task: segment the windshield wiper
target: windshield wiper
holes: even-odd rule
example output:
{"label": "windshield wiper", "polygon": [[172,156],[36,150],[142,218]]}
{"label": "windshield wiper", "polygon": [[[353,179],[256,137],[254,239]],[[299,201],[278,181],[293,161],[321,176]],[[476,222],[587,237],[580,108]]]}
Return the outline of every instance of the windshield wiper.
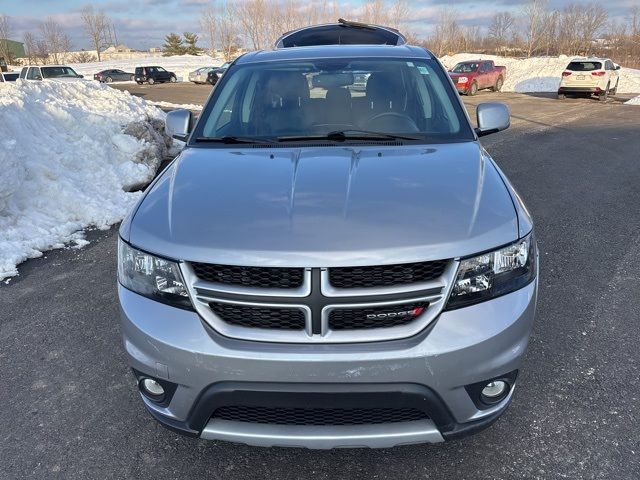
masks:
{"label": "windshield wiper", "polygon": [[233,136],[224,136],[222,137],[197,137],[195,140],[196,143],[212,143],[235,144],[270,144],[275,143],[275,140],[270,139],[266,138],[255,137]]}
{"label": "windshield wiper", "polygon": [[371,131],[354,129],[333,131],[326,134],[316,135],[282,136],[277,138],[279,142],[314,140],[331,140],[335,141],[358,140],[372,140],[376,141],[395,140],[424,140],[420,137]]}

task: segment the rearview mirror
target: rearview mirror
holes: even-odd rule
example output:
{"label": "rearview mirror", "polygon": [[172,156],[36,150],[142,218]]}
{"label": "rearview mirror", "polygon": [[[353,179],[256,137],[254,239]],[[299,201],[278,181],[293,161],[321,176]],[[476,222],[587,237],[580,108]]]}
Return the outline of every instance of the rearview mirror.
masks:
{"label": "rearview mirror", "polygon": [[190,111],[185,109],[177,109],[169,112],[166,117],[165,124],[165,132],[171,137],[182,141],[186,141],[190,133],[191,115],[192,115]]}
{"label": "rearview mirror", "polygon": [[474,130],[479,137],[484,136],[507,129],[510,125],[510,113],[508,108],[505,104],[492,102],[490,103],[483,103],[478,105],[476,113],[478,127]]}

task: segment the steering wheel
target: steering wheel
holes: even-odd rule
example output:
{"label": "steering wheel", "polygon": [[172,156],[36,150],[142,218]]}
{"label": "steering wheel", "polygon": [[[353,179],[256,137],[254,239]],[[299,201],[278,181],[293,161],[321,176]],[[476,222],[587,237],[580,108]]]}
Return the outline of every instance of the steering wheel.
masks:
{"label": "steering wheel", "polygon": [[[419,128],[412,118],[405,114],[394,112],[382,112],[384,113],[377,114],[369,118],[366,123],[367,129],[380,130],[375,128],[371,128],[374,124],[382,119],[396,120],[403,127],[402,130],[397,130],[396,133],[407,133],[407,128],[411,132],[420,132]],[[390,130],[387,128],[383,128],[382,130],[386,132]],[[393,134],[393,131],[389,132]]]}

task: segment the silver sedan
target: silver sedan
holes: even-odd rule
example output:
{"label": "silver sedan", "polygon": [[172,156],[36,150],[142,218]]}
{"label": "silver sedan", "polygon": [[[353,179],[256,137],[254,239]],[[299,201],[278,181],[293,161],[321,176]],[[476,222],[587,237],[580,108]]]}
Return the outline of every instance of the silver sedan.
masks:
{"label": "silver sedan", "polygon": [[212,67],[208,66],[206,67],[202,67],[190,73],[188,77],[189,81],[198,84],[205,84],[207,79],[208,72],[216,67]]}

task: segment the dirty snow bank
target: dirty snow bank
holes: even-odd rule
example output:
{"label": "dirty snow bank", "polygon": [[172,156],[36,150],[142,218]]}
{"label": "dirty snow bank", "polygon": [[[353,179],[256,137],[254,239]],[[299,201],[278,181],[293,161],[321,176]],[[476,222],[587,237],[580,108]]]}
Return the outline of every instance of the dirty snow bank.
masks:
{"label": "dirty snow bank", "polygon": [[625,102],[625,104],[630,105],[640,105],[640,96],[637,96]]}
{"label": "dirty snow bank", "polygon": [[162,132],[164,113],[139,98],[95,82],[19,82],[0,84],[0,279],[17,274],[16,265],[26,259],[40,256],[44,250],[62,247],[70,242],[80,245],[85,243],[81,229],[91,226],[103,229],[121,220],[142,193],[125,191],[152,180],[170,142]]}
{"label": "dirty snow bank", "polygon": [[[559,86],[562,73],[573,57],[562,55],[558,57],[534,57],[527,59],[508,58],[490,55],[484,55],[464,53],[460,53],[452,56],[445,55],[440,60],[448,68],[452,68],[457,62],[480,59],[492,60],[498,65],[506,66],[507,70],[503,91],[512,92],[556,92]],[[640,70],[621,68],[620,73],[620,79],[618,93],[640,93]]]}

